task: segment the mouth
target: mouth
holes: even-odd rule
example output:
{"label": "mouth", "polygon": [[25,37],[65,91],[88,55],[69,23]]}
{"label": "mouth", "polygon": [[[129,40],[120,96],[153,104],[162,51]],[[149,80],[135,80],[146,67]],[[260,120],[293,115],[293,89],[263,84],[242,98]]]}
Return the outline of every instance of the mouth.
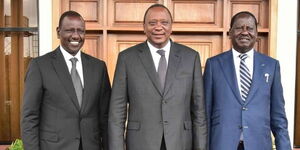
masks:
{"label": "mouth", "polygon": [[164,37],[166,35],[164,34],[152,34],[154,37],[159,38]]}
{"label": "mouth", "polygon": [[73,46],[78,46],[79,44],[79,42],[77,41],[72,41],[69,43]]}
{"label": "mouth", "polygon": [[250,38],[245,37],[241,37],[240,36],[239,41],[244,42],[249,42],[250,40]]}

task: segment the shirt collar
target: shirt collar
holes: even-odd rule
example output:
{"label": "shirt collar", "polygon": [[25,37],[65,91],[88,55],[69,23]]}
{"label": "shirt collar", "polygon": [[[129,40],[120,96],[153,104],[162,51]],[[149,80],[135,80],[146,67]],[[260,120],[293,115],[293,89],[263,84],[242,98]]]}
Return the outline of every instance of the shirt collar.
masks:
{"label": "shirt collar", "polygon": [[72,58],[74,58],[74,57],[78,59],[78,62],[81,62],[81,50],[79,50],[75,56],[74,56],[69,53],[60,45],[60,48],[63,55],[66,61],[68,61]]}
{"label": "shirt collar", "polygon": [[156,51],[161,49],[167,52],[169,52],[170,51],[171,43],[169,39],[167,43],[164,47],[160,48],[158,48],[154,47],[147,39],[147,44],[149,48],[152,52],[153,49],[156,53]]}
{"label": "shirt collar", "polygon": [[[249,56],[246,58],[251,58],[252,59],[254,54],[254,50],[252,47],[252,49],[245,53],[246,54]],[[239,52],[233,48],[232,49],[233,55],[236,59],[238,56],[238,59],[240,54],[243,54]]]}

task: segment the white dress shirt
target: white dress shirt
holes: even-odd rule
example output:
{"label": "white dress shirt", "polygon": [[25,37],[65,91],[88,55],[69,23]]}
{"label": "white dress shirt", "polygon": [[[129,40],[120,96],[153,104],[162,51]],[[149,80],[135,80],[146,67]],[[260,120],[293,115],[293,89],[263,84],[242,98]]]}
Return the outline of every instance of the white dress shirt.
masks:
{"label": "white dress shirt", "polygon": [[157,50],[163,50],[165,51],[165,55],[167,64],[168,65],[169,56],[171,44],[170,40],[168,40],[168,43],[162,48],[158,48],[154,47],[148,40],[147,43],[149,48],[152,56],[156,71],[158,70],[159,61],[161,57],[161,55],[157,53]]}
{"label": "white dress shirt", "polygon": [[83,70],[83,68],[81,58],[81,51],[79,50],[77,54],[74,56],[69,53],[61,46],[60,45],[60,49],[63,55],[65,60],[70,74],[71,74],[72,62],[71,63],[70,59],[75,57],[75,59],[76,57],[78,61],[76,63],[76,69],[80,77],[82,85],[83,88],[84,86]]}
{"label": "white dress shirt", "polygon": [[[240,53],[234,49],[232,48],[233,57],[235,68],[235,69],[237,80],[238,85],[240,93],[241,96],[241,89],[240,84],[241,86],[240,79],[240,64],[241,60],[239,56],[239,55],[243,53]],[[249,56],[245,59],[245,63],[248,68],[250,72],[251,80],[253,75],[253,71],[254,55],[254,49],[252,49],[246,53]]]}
{"label": "white dress shirt", "polygon": [[[232,51],[234,63],[235,69],[237,80],[239,91],[241,96],[242,93],[241,90],[240,71],[240,64],[241,60],[239,56],[239,55],[243,53],[240,53],[233,48],[232,47]],[[249,56],[245,59],[245,63],[247,67],[249,70],[251,79],[252,79],[253,73],[254,54],[254,49],[252,49],[246,53],[244,53],[248,55]],[[242,142],[244,138],[243,137],[243,133],[242,131],[240,138],[240,139]]]}

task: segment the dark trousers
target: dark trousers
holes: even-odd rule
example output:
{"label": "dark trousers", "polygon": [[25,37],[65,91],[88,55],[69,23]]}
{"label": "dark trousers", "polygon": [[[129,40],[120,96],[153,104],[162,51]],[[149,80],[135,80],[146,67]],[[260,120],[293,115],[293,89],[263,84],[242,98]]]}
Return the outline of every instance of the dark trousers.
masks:
{"label": "dark trousers", "polygon": [[244,150],[244,145],[243,141],[240,141],[238,145],[238,146],[237,150]]}
{"label": "dark trousers", "polygon": [[165,139],[164,141],[164,137],[163,135],[162,140],[161,146],[160,150],[168,150],[166,148]]}
{"label": "dark trousers", "polygon": [[79,150],[83,150],[82,145],[82,141],[80,137],[80,141]]}

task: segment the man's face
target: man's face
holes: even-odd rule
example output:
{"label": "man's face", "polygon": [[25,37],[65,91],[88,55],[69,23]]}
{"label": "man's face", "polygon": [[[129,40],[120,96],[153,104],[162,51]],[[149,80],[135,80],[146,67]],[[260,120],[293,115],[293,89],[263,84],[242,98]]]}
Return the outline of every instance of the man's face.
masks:
{"label": "man's face", "polygon": [[61,27],[57,27],[57,33],[58,37],[60,40],[61,46],[68,52],[72,55],[76,55],[83,45],[85,40],[85,24],[82,18],[78,17],[72,17],[68,16],[64,18],[62,22]]}
{"label": "man's face", "polygon": [[230,34],[230,36],[232,43],[234,49],[241,53],[245,53],[252,49],[253,48],[256,41],[257,35],[257,29],[256,27],[254,18],[246,14],[242,14],[238,16],[233,24],[229,34]]}
{"label": "man's face", "polygon": [[150,9],[146,15],[145,19],[144,28],[144,33],[146,34],[147,38],[147,39],[151,44],[157,48],[161,48],[165,46],[167,43],[172,32],[172,24],[171,17],[166,9],[161,7],[154,7]]}

